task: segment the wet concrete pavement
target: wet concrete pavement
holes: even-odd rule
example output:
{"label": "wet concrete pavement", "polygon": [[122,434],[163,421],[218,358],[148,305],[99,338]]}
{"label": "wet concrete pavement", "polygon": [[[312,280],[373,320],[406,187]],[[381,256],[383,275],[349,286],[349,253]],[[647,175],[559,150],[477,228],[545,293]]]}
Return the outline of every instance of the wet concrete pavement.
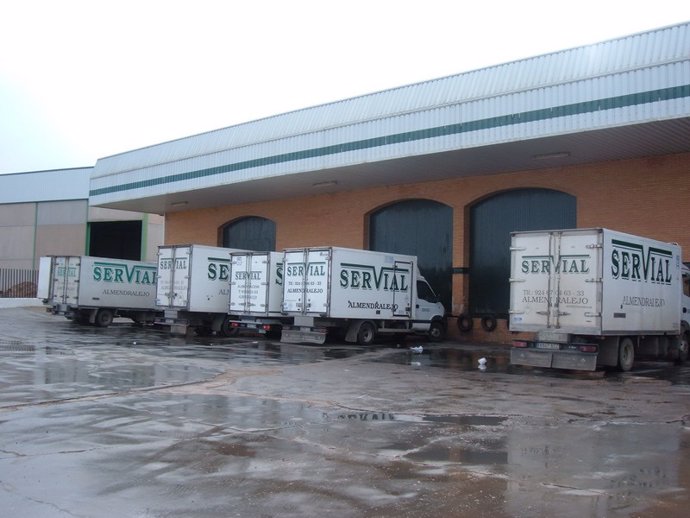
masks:
{"label": "wet concrete pavement", "polygon": [[[0,309],[0,508],[5,516],[54,517],[361,516],[470,516],[513,517],[687,516],[690,503],[690,367],[660,362],[640,362],[632,373],[562,373],[510,367],[505,348],[451,343],[408,342],[369,349],[333,344],[323,347],[276,344],[249,337],[181,340],[156,330],[121,324],[105,329],[78,326],[38,309]],[[486,371],[476,368],[481,357],[488,358]],[[423,345],[422,354],[410,352],[410,345]]]}

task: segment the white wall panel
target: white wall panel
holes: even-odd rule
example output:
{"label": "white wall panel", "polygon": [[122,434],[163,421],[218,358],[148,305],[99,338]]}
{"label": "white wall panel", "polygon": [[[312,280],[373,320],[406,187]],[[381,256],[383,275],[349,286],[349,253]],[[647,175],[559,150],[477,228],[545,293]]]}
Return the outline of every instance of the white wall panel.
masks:
{"label": "white wall panel", "polygon": [[[690,115],[688,98],[647,102],[622,107],[569,112],[571,105],[690,84],[690,23],[592,45],[559,52],[284,114],[101,159],[92,173],[91,190],[110,188],[281,155],[427,129],[437,131],[445,125],[473,123],[480,129],[345,152],[311,156],[222,173],[122,191],[92,195],[92,203],[103,203],[246,181],[263,177],[358,164],[364,162],[535,138]],[[520,113],[557,108],[558,118],[539,112],[536,120],[521,122]],[[491,118],[511,116],[511,122],[492,127]]]}

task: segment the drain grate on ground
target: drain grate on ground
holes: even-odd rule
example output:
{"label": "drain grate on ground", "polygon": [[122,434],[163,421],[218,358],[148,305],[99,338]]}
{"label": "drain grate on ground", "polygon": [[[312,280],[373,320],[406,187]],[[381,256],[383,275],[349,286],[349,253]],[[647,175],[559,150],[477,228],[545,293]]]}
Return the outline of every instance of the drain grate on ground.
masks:
{"label": "drain grate on ground", "polygon": [[4,340],[0,339],[0,351],[17,352],[35,352],[35,346],[31,344],[26,343],[20,340]]}

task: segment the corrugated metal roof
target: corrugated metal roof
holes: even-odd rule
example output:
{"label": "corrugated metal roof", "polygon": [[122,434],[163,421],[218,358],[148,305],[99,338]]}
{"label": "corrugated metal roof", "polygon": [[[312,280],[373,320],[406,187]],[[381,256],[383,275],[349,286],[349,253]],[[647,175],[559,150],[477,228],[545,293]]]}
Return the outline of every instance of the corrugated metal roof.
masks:
{"label": "corrugated metal roof", "polygon": [[100,159],[94,172],[94,177],[210,153],[332,128],[446,105],[484,100],[604,75],[611,76],[629,71],[688,59],[690,51],[690,22],[596,44],[571,49],[441,78],[295,111],[147,147]]}
{"label": "corrugated metal roof", "polygon": [[91,195],[98,203],[130,196],[154,195],[174,191],[195,189],[265,177],[445,151],[658,120],[690,116],[690,22],[592,45],[553,53],[279,115],[112,156],[98,160],[92,175]]}
{"label": "corrugated metal roof", "polygon": [[40,171],[0,175],[0,203],[17,203],[74,200],[84,200],[89,198],[89,185],[90,177],[93,167],[77,168]]}

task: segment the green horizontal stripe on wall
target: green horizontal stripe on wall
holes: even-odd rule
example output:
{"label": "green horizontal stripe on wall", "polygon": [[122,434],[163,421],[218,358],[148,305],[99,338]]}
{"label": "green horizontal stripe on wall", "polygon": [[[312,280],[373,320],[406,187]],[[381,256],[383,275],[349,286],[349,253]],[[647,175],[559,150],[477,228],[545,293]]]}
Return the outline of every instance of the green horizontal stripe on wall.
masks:
{"label": "green horizontal stripe on wall", "polygon": [[318,157],[440,137],[552,119],[657,102],[690,97],[690,84],[679,86],[547,108],[418,130],[299,151],[275,155],[204,169],[95,189],[90,191],[90,196],[95,196],[207,177],[236,171]]}

